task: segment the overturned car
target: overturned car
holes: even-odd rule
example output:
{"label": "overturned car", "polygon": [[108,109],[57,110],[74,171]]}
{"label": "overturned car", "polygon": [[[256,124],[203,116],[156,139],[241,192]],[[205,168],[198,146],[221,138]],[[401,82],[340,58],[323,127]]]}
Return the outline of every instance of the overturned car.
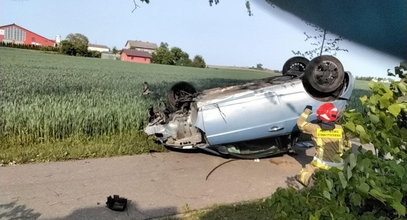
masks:
{"label": "overturned car", "polygon": [[[253,81],[248,83],[220,88],[215,88],[197,92],[193,86],[186,82],[180,82],[174,85],[168,93],[168,105],[165,111],[155,112],[151,109],[149,123],[144,131],[149,135],[154,136],[157,141],[170,148],[183,149],[202,149],[220,155],[225,155],[243,158],[260,158],[289,151],[299,132],[296,126],[296,121],[306,105],[311,105],[315,109],[324,102],[333,102],[340,111],[345,109],[347,102],[351,96],[354,85],[354,79],[350,72],[345,72],[340,61],[332,56],[324,55],[315,58],[310,61],[303,57],[293,57],[284,64],[282,75]],[[310,119],[316,119],[315,114],[311,114]]]}

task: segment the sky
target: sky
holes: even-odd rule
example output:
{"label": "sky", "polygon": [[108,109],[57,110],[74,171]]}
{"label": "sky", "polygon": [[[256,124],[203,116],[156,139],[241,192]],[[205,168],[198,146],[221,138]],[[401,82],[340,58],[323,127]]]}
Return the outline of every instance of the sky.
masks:
{"label": "sky", "polygon": [[[208,65],[251,67],[261,63],[266,68],[274,70],[281,70],[285,61],[294,56],[292,50],[305,51],[314,48],[309,42],[305,42],[304,32],[311,33],[313,29],[300,19],[289,14],[260,0],[252,1],[251,7],[254,16],[249,16],[245,7],[245,0],[221,0],[218,5],[210,7],[207,0],[151,0],[149,5],[136,0],[139,7],[133,11],[134,7],[134,0],[72,0],[66,1],[44,0],[0,0],[0,26],[14,23],[49,39],[55,39],[56,35],[61,35],[63,40],[69,33],[81,33],[88,37],[90,43],[106,45],[111,48],[122,49],[128,40],[138,40],[152,42],[158,45],[162,42],[168,43],[170,47],[179,47],[193,58],[196,55],[202,55]],[[350,71],[356,76],[387,77],[387,70],[392,69],[403,60],[357,44],[345,39],[340,44],[340,48],[346,48],[350,52],[339,52],[335,55],[342,63],[345,70]]]}

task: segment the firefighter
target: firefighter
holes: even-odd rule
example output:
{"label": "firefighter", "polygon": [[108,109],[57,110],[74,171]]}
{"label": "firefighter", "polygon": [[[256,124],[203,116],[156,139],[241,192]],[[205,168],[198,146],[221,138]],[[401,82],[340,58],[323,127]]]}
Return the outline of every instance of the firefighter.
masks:
{"label": "firefighter", "polygon": [[340,169],[343,168],[344,163],[341,157],[344,151],[350,148],[351,144],[345,136],[342,126],[335,123],[339,113],[336,107],[331,103],[324,103],[317,110],[317,123],[312,123],[307,121],[308,116],[312,113],[312,107],[307,105],[297,121],[297,126],[303,133],[310,134],[315,147],[316,152],[311,163],[307,165],[301,170],[300,174],[295,177],[302,185],[308,186],[313,175],[318,169],[323,169],[327,170],[335,167]]}

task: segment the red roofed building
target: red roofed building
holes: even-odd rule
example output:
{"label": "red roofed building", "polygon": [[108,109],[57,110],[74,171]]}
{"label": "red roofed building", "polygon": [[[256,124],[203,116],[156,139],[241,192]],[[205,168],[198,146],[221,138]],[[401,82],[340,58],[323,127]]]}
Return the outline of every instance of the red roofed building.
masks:
{"label": "red roofed building", "polygon": [[151,63],[151,54],[147,52],[133,49],[123,49],[120,55],[121,55],[121,60],[123,61],[139,63]]}
{"label": "red roofed building", "polygon": [[55,45],[55,41],[46,38],[33,32],[19,26],[15,24],[9,24],[11,25],[0,26],[0,42],[9,43],[19,44],[30,45],[46,46],[50,46],[54,47]]}

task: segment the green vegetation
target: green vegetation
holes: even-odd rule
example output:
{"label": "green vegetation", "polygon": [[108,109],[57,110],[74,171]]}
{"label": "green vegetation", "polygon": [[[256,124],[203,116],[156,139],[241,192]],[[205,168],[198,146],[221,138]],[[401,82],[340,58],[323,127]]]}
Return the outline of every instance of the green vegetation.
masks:
{"label": "green vegetation", "polygon": [[206,64],[202,56],[198,55],[196,55],[192,61],[189,57],[189,54],[185,52],[181,49],[177,47],[172,47],[170,50],[167,43],[162,42],[158,48],[157,49],[157,50],[152,53],[152,63],[169,65],[186,66],[202,68],[206,68]]}
{"label": "green vegetation", "polygon": [[95,57],[99,58],[101,57],[101,53],[97,51],[88,51],[88,46],[89,42],[88,38],[84,35],[79,33],[74,33],[76,34],[69,34],[66,38],[65,40],[61,41],[61,42],[58,48],[60,53],[72,56],[76,56]]}
{"label": "green vegetation", "polygon": [[[89,58],[48,54],[38,51],[0,48],[1,63],[0,70],[0,163],[6,164],[11,162],[22,163],[32,161],[44,161],[143,153],[153,150],[164,150],[148,140],[142,131],[147,119],[147,109],[152,105],[156,105],[160,102],[165,101],[165,93],[173,83],[182,80],[192,82],[199,90],[222,85],[225,85],[252,79],[270,76],[270,72],[243,70],[205,69],[149,64],[138,64],[109,60],[93,59]],[[147,97],[142,96],[144,80],[148,82],[154,95]]]}
{"label": "green vegetation", "polygon": [[0,47],[7,47],[23,49],[36,50],[46,51],[53,52],[59,52],[59,48],[54,47],[50,46],[32,45],[34,44],[29,45],[21,44],[17,44],[9,42],[8,43],[4,42],[0,42]]}

